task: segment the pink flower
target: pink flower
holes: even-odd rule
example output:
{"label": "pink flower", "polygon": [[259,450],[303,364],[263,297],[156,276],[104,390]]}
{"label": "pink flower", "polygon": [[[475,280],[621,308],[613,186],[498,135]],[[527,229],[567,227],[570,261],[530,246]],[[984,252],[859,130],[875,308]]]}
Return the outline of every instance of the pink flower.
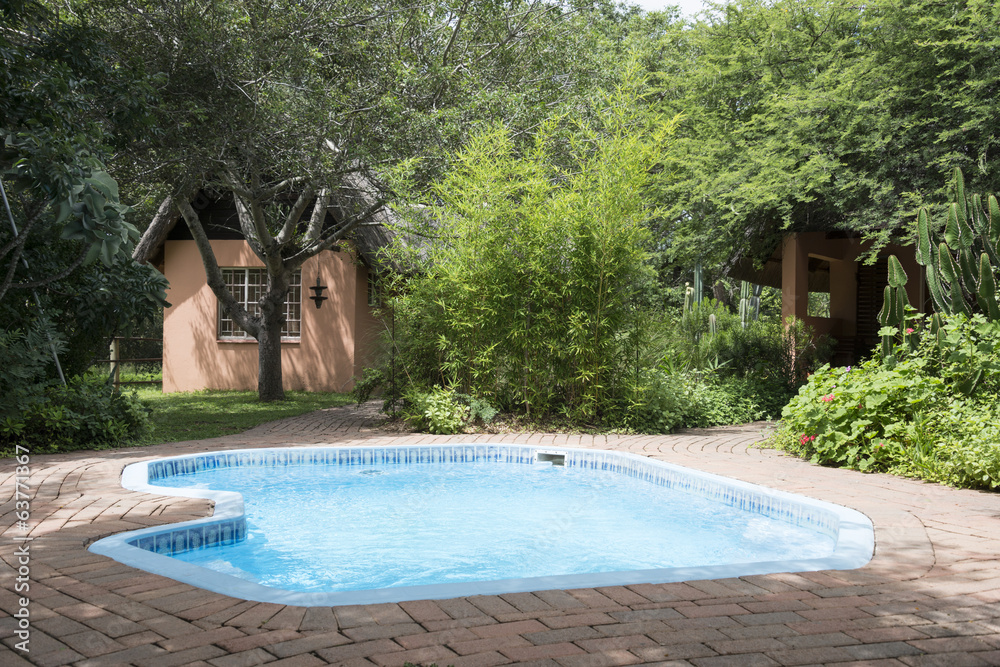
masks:
{"label": "pink flower", "polygon": [[907,328],[905,332],[907,333],[905,334],[910,334],[914,333],[914,329],[912,328]]}
{"label": "pink flower", "polygon": [[823,396],[820,400],[824,402],[832,402],[834,399],[834,395],[832,392],[831,394]]}

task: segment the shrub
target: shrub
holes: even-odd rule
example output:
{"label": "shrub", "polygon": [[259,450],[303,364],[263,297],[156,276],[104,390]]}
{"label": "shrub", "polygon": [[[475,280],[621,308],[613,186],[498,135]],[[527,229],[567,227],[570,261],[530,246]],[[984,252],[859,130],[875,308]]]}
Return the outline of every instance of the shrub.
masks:
{"label": "shrub", "polygon": [[102,380],[74,378],[65,386],[55,385],[47,387],[36,401],[30,402],[18,414],[7,414],[0,423],[0,451],[5,455],[12,455],[16,445],[27,447],[34,453],[52,453],[82,449],[100,449],[128,445],[146,433],[149,427],[148,410],[134,394],[121,393]]}
{"label": "shrub", "polygon": [[560,117],[545,122],[525,151],[501,124],[474,134],[444,180],[434,188],[433,229],[427,232],[435,241],[420,247],[420,272],[400,285],[393,300],[395,323],[392,345],[405,382],[453,386],[507,410],[517,409],[537,418],[558,414],[585,421],[599,419],[627,388],[636,345],[635,287],[650,273],[646,261],[650,207],[642,195],[667,133],[656,118],[642,116],[633,103],[638,91],[622,89],[591,119],[574,123]]}
{"label": "shrub", "polygon": [[417,430],[438,434],[451,434],[460,432],[463,428],[469,412],[469,407],[460,403],[454,390],[449,388],[435,387],[428,392],[412,386],[404,396],[403,416],[410,425]]}
{"label": "shrub", "polygon": [[783,411],[781,428],[771,441],[773,445],[786,449],[820,464],[845,466],[867,471],[885,471],[968,487],[995,488],[1000,486],[1000,410],[993,372],[1000,359],[1000,327],[980,317],[941,317],[937,330],[919,330],[919,317],[911,321],[917,325],[898,334],[898,342],[886,357],[870,360],[852,369],[823,368],[814,374]]}

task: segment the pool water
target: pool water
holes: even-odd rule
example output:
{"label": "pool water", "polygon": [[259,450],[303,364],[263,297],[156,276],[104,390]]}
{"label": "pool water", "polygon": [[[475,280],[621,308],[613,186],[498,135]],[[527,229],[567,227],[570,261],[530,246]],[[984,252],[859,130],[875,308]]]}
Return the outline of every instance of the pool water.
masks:
{"label": "pool water", "polygon": [[837,541],[830,532],[739,509],[701,495],[602,470],[550,465],[477,461],[470,463],[409,463],[386,465],[292,465],[280,467],[220,468],[158,479],[155,485],[233,491],[243,494],[246,516],[246,539],[230,545],[208,547],[172,554],[173,558],[266,586],[292,591],[349,591],[561,575],[822,558],[832,554]]}

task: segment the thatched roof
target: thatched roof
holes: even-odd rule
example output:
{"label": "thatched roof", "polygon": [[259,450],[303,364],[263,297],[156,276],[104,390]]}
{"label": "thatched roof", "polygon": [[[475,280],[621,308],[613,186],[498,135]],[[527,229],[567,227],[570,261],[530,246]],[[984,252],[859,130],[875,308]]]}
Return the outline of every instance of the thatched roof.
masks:
{"label": "thatched roof", "polygon": [[[344,240],[352,243],[365,263],[377,274],[399,270],[387,258],[384,252],[392,242],[396,229],[402,226],[402,220],[388,205],[377,208],[370,216],[368,221],[361,223],[345,236]],[[186,225],[177,226],[182,217],[172,196],[164,199],[149,226],[136,245],[133,256],[140,263],[155,261],[167,239],[192,239]],[[227,238],[242,238],[235,207],[229,195],[206,190],[199,190],[189,194],[189,201],[201,203],[195,207],[210,239]],[[376,194],[379,190],[363,174],[353,173],[344,177],[342,186],[335,195],[327,210],[327,226],[336,225],[341,220],[357,215],[378,205]]]}

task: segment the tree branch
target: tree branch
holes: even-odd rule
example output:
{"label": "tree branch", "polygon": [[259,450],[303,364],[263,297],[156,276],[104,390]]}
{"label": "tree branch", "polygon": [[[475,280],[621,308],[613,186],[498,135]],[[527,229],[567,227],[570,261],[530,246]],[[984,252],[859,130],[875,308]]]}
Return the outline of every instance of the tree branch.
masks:
{"label": "tree branch", "polygon": [[150,224],[136,245],[132,256],[135,261],[141,264],[147,263],[157,249],[161,246],[180,217],[175,206],[175,195],[170,195],[164,199]]}
{"label": "tree branch", "polygon": [[305,236],[306,243],[310,243],[315,241],[321,236],[322,228],[330,202],[330,193],[328,189],[324,188],[319,193],[317,197]]}
{"label": "tree branch", "polygon": [[260,322],[255,318],[251,317],[245,308],[232,296],[227,287],[210,242],[197,214],[187,200],[178,200],[176,205],[187,225],[195,241],[202,259],[208,285],[220,302],[225,313],[238,325],[256,339],[260,332]]}
{"label": "tree branch", "polygon": [[275,240],[278,245],[284,245],[290,240],[299,221],[306,207],[316,194],[316,189],[311,182],[299,196],[295,204],[287,216],[282,228]]}
{"label": "tree branch", "polygon": [[255,203],[252,194],[246,189],[241,187],[235,175],[227,171],[222,174],[225,185],[234,193],[234,200],[242,233],[253,251],[266,264],[265,249],[271,246],[274,240],[267,229],[262,212]]}
{"label": "tree branch", "polygon": [[66,277],[82,264],[90,248],[85,244],[82,251],[74,261],[59,273],[41,280],[29,283],[20,283],[11,285],[11,289],[32,289],[44,286],[62,279]]}

